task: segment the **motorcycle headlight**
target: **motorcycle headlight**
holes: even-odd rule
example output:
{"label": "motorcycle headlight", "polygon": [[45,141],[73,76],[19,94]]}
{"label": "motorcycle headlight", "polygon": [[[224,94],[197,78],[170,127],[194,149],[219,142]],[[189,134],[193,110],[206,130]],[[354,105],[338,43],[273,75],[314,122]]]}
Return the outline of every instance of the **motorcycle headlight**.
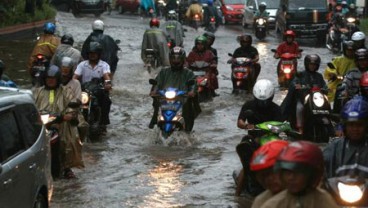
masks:
{"label": "motorcycle headlight", "polygon": [[259,19],[257,20],[259,25],[261,25],[265,24],[265,20],[261,18],[262,19]]}
{"label": "motorcycle headlight", "polygon": [[358,201],[362,198],[364,191],[364,185],[355,185],[345,184],[341,182],[338,182],[338,187],[340,198],[346,202],[351,203],[353,203]]}
{"label": "motorcycle headlight", "polygon": [[350,23],[354,23],[355,22],[355,18],[351,17],[349,17],[348,19],[347,17],[347,22]]}
{"label": "motorcycle headlight", "polygon": [[176,92],[174,91],[167,91],[166,93],[165,91],[165,96],[167,99],[171,99],[175,98],[176,94]]}
{"label": "motorcycle headlight", "polygon": [[89,101],[89,97],[88,93],[84,92],[82,92],[81,95],[81,103],[84,105],[88,103]]}
{"label": "motorcycle headlight", "polygon": [[49,120],[49,116],[51,115],[48,114],[42,114],[41,116],[41,120],[43,124],[47,124]]}
{"label": "motorcycle headlight", "polygon": [[323,94],[322,94],[318,92],[316,93],[314,93],[313,96],[313,102],[317,107],[321,107],[323,106],[325,101],[324,98]]}
{"label": "motorcycle headlight", "polygon": [[288,74],[289,73],[291,72],[291,68],[288,67],[283,69],[284,73]]}
{"label": "motorcycle headlight", "polygon": [[207,79],[203,79],[199,84],[199,85],[204,86],[206,86],[207,82]]}

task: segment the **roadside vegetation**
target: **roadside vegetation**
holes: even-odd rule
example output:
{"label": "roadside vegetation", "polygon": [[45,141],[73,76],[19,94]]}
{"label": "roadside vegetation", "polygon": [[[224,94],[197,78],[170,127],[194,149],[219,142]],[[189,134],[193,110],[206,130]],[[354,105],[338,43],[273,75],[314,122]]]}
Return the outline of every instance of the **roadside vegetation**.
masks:
{"label": "roadside vegetation", "polygon": [[[50,19],[54,18],[56,14],[56,10],[52,6],[47,3],[43,3],[40,9],[35,3],[34,6],[34,15],[30,12],[26,13],[26,0],[16,0],[18,1],[10,0],[2,0],[2,3],[0,3],[0,28],[20,24]],[[34,3],[36,2],[33,0]]]}
{"label": "roadside vegetation", "polygon": [[360,24],[359,26],[361,31],[363,31],[367,36],[368,32],[368,18],[365,18],[360,20]]}

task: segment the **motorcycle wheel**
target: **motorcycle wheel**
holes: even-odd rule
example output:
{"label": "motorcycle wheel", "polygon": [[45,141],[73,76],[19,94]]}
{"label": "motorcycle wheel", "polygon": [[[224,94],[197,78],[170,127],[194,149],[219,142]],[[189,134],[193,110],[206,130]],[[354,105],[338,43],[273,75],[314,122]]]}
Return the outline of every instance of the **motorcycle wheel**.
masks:
{"label": "motorcycle wheel", "polygon": [[91,110],[91,112],[89,115],[88,122],[90,125],[88,135],[89,140],[92,142],[96,142],[100,140],[101,130],[100,132],[99,126],[100,128],[99,123],[101,116],[101,110],[99,107],[95,107],[95,109],[93,110]]}

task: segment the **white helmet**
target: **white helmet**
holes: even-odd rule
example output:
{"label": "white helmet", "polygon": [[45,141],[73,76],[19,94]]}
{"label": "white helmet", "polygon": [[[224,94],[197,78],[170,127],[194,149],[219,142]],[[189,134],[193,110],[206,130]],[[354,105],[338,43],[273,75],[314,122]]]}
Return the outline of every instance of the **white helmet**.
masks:
{"label": "white helmet", "polygon": [[260,8],[262,5],[265,9],[267,6],[266,2],[261,2],[259,5]]}
{"label": "white helmet", "polygon": [[275,89],[271,81],[266,79],[259,79],[255,84],[253,90],[253,94],[256,99],[261,100],[266,100],[272,98],[273,98],[275,90]]}
{"label": "white helmet", "polygon": [[363,32],[359,31],[358,31],[354,33],[353,34],[351,39],[354,41],[366,40],[365,39],[365,34]]}
{"label": "white helmet", "polygon": [[103,21],[99,20],[95,20],[92,25],[92,30],[99,30],[104,31],[104,25]]}

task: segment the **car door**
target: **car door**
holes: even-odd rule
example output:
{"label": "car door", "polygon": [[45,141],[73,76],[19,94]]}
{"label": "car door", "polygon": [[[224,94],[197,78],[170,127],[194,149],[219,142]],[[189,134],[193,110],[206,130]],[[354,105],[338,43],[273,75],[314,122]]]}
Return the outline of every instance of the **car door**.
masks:
{"label": "car door", "polygon": [[246,24],[250,25],[254,25],[253,24],[254,13],[256,12],[257,5],[256,7],[256,3],[255,1],[257,0],[248,0],[246,6],[245,5],[245,10],[244,14],[245,16],[245,20]]}
{"label": "car door", "polygon": [[19,129],[20,129],[14,114],[13,108],[0,112],[0,161],[2,169],[0,176],[0,206],[9,207],[32,207],[33,202],[33,198],[30,193],[32,192],[32,181],[36,180],[30,170],[29,161],[31,155],[30,151],[27,151]]}

